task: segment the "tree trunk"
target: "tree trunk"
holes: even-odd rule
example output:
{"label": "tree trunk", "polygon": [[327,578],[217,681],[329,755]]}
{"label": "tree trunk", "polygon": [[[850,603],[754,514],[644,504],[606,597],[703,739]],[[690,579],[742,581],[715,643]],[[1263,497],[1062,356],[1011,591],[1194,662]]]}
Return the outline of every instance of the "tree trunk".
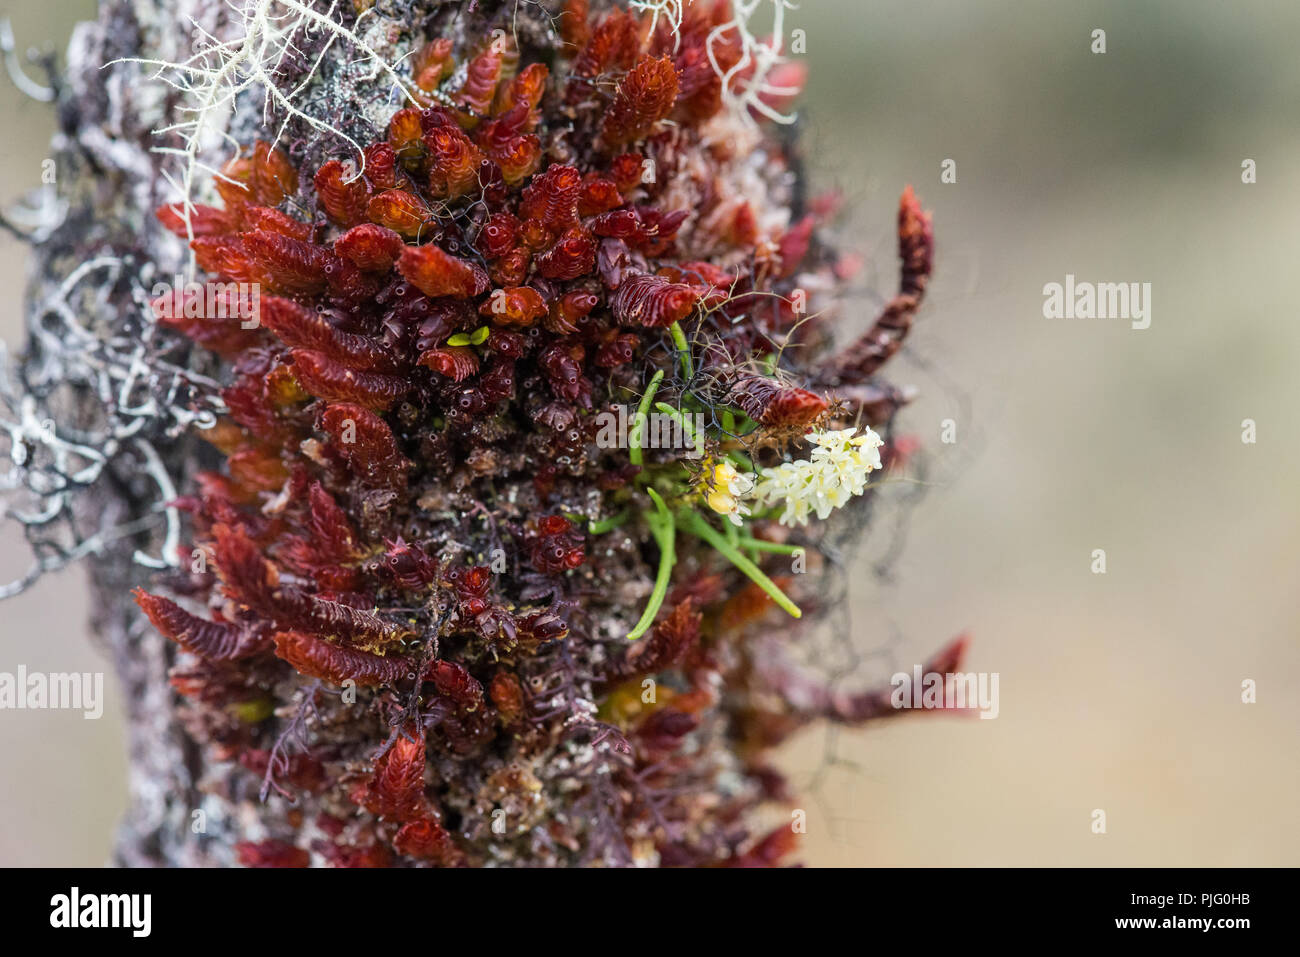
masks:
{"label": "tree trunk", "polygon": [[[226,780],[231,764],[212,766],[182,727],[169,677],[178,650],[154,630],[131,598],[131,589],[147,584],[168,539],[158,508],[211,454],[183,430],[203,408],[199,391],[185,387],[184,355],[154,344],[156,327],[146,320],[151,285],[185,270],[184,245],[159,228],[153,211],[176,197],[163,175],[174,165],[154,148],[175,143],[153,133],[175,122],[182,97],[130,59],[184,62],[192,53],[191,19],[219,39],[239,36],[239,28],[224,0],[101,0],[98,18],[75,28],[62,80],[56,86],[59,129],[52,145],[61,209],[34,238],[28,313],[29,345],[21,365],[26,394],[36,402],[27,415],[32,456],[28,493],[48,505],[50,484],[85,464],[94,469],[94,481],[74,489],[50,516],[26,529],[39,557],[36,570],[52,571],[86,554],[94,593],[92,631],[112,656],[128,706],[130,807],[117,837],[115,860],[126,867],[231,865],[236,841],[248,835],[250,814],[273,830],[279,808],[253,804]],[[326,104],[343,131],[366,130],[375,107],[390,99],[382,81],[344,73],[355,53],[342,43],[331,45],[302,99]],[[477,2],[479,16],[452,16],[454,7],[435,0],[403,0],[375,22],[366,38],[377,54],[394,63],[410,52],[410,26],[444,22],[442,34],[483,29],[481,16],[501,4]],[[225,128],[261,130],[262,102],[256,91],[241,96]],[[289,124],[284,140],[300,145],[295,158],[311,163],[312,148],[340,148],[300,123]],[[39,430],[51,421],[59,439],[95,450],[89,457],[42,444]],[[177,376],[144,376],[136,362],[176,358]],[[187,365],[201,379],[204,359],[195,356]],[[525,18],[523,37],[537,26]]]}

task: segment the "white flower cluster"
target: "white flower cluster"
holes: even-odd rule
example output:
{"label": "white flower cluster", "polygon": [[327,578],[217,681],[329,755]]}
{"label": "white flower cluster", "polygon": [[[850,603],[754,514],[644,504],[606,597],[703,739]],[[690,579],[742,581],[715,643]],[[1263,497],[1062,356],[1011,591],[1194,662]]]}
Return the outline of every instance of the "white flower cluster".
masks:
{"label": "white flower cluster", "polygon": [[811,511],[821,520],[865,490],[869,473],[882,467],[878,449],[884,444],[880,437],[868,427],[862,435],[851,429],[812,432],[804,437],[815,445],[810,458],[763,469],[753,490],[754,508],[785,505],[779,520],[782,525],[806,525]]}

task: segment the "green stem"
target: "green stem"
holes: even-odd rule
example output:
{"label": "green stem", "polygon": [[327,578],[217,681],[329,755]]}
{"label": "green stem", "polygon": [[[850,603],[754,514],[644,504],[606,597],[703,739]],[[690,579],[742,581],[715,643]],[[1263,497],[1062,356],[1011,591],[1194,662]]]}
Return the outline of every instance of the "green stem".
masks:
{"label": "green stem", "polygon": [[702,454],[704,445],[698,436],[687,415],[667,404],[662,402],[657,402],[654,407],[660,412],[668,416],[681,428],[689,448],[694,448]]}
{"label": "green stem", "polygon": [[592,521],[588,523],[588,531],[590,534],[597,535],[605,533],[623,525],[628,519],[630,515],[629,511],[625,510],[615,515],[598,521]]}
{"label": "green stem", "polygon": [[678,322],[670,324],[669,330],[677,350],[685,379],[689,381],[693,376],[693,364],[688,344],[685,335]]}
{"label": "green stem", "polygon": [[642,636],[653,622],[666,596],[672,569],[675,563],[675,539],[676,529],[673,513],[668,510],[661,496],[652,488],[647,488],[647,492],[655,503],[657,512],[646,516],[651,532],[660,548],[660,562],[653,591],[638,623],[627,635],[628,640],[635,640]]}
{"label": "green stem", "polygon": [[779,606],[793,617],[798,618],[802,617],[802,612],[777,585],[737,549],[733,546],[694,510],[688,509],[681,513],[680,520],[684,529],[702,539],[712,546],[765,591]]}
{"label": "green stem", "polygon": [[743,547],[757,551],[789,555],[793,555],[805,551],[805,546],[799,545],[790,545],[772,542],[750,537],[746,537],[741,543]]}
{"label": "green stem", "polygon": [[664,376],[663,370],[657,370],[638,406],[629,440],[629,457],[632,464],[639,466],[643,464],[643,459],[641,447],[642,432],[646,419],[646,415],[658,387]]}

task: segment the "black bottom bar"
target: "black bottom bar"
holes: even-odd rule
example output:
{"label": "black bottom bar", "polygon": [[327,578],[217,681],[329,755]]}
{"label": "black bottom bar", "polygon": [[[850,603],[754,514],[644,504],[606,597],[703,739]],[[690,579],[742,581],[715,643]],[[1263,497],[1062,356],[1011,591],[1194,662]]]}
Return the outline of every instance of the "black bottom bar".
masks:
{"label": "black bottom bar", "polygon": [[865,942],[951,945],[954,941],[1041,940],[1045,933],[1070,939],[1105,938],[1184,943],[1197,938],[1226,944],[1259,930],[1279,932],[1292,922],[1294,870],[1188,869],[843,870],[594,872],[474,871],[130,871],[50,869],[14,873],[0,906],[5,931],[135,944],[143,941],[264,948],[276,944],[428,943],[436,947],[444,934],[471,935],[486,944],[529,939],[563,947],[566,934],[581,948],[616,939],[592,931],[636,932],[670,947],[694,937],[731,945],[781,929],[798,932],[809,942],[848,934]]}

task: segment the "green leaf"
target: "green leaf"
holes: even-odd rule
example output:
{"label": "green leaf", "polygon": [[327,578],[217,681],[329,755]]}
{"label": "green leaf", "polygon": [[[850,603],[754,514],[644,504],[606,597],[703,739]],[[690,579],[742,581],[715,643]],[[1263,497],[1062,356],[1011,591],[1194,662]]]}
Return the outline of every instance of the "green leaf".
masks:
{"label": "green leaf", "polygon": [[670,333],[676,347],[682,367],[684,378],[689,381],[693,376],[693,364],[689,347],[683,331],[678,322],[674,322],[669,327]]}
{"label": "green leaf", "polygon": [[619,527],[625,523],[631,515],[627,509],[615,515],[596,521],[592,521],[588,523],[588,532],[593,535],[597,535],[605,533]]}
{"label": "green leaf", "polygon": [[802,611],[776,584],[693,509],[685,509],[681,515],[681,528],[701,538],[711,545],[765,591],[780,607],[795,618],[802,618]]}
{"label": "green leaf", "polygon": [[643,456],[640,443],[642,439],[642,432],[646,419],[646,415],[658,387],[664,376],[663,370],[658,370],[653,377],[638,407],[629,439],[629,457],[632,464],[639,466],[643,464]]}
{"label": "green leaf", "polygon": [[457,333],[448,338],[446,346],[461,346],[480,345],[486,341],[490,335],[490,328],[485,325],[476,329],[471,333]]}
{"label": "green leaf", "polygon": [[652,488],[645,489],[656,505],[656,513],[646,515],[647,524],[660,548],[660,561],[654,588],[644,611],[636,626],[627,635],[628,640],[635,640],[642,636],[654,621],[666,596],[673,567],[676,561],[675,546],[676,529],[673,513],[669,511],[661,496]]}

